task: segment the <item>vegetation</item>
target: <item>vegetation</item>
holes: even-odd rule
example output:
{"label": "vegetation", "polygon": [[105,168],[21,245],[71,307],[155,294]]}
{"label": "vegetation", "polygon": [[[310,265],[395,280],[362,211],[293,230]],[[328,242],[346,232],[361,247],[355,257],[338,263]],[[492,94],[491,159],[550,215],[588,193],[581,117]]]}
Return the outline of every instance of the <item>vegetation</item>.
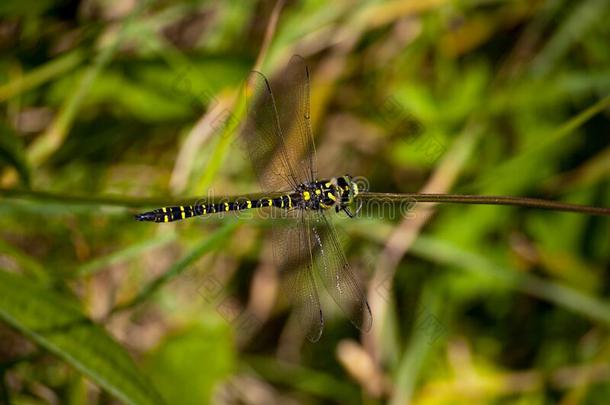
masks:
{"label": "vegetation", "polygon": [[610,207],[610,47],[610,8],[607,1],[448,0],[335,2],[93,1],[86,2],[7,0],[0,8],[0,402],[20,404],[89,403],[173,404],[307,402],[356,403],[602,403],[610,394],[610,251],[608,218],[519,207],[409,204],[364,210],[359,218],[336,217],[348,258],[366,288],[373,314],[373,330],[360,334],[325,296],[326,322],[323,337],[314,345],[305,340],[279,287],[266,234],[270,222],[254,218],[200,218],[169,224],[134,222],[133,213],[171,201],[243,194],[260,190],[237,136],[244,109],[243,82],[253,67],[273,77],[295,53],[307,58],[312,76],[312,115],[321,177],[348,173],[366,178],[373,191],[395,193],[417,192],[525,196],[602,207]]}

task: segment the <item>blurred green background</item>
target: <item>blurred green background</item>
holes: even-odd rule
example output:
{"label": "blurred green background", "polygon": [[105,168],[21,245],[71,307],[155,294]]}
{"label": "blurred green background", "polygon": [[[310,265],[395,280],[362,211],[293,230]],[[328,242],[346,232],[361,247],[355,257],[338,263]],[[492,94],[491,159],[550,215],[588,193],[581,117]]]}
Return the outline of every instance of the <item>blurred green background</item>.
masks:
{"label": "blurred green background", "polygon": [[495,194],[536,197],[610,207],[610,5],[607,0],[559,1],[444,0],[380,1],[298,1],[276,2],[90,0],[84,1],[7,0],[0,6],[0,404],[154,403],[442,403],[601,404],[610,396],[610,228],[608,218],[509,207],[437,206],[433,212],[418,204],[406,216],[369,213],[358,219],[337,218],[349,260],[366,287],[374,318],[372,331],[362,335],[325,299],[327,320],[322,340],[312,345],[302,336],[278,287],[264,221],[208,218],[163,225],[135,222],[132,218],[143,198],[162,200],[242,194],[259,190],[244,152],[236,138],[243,108],[243,81],[255,65],[272,78],[295,53],[307,59],[312,77],[312,114],[321,176],[348,173],[367,178],[373,191]]}

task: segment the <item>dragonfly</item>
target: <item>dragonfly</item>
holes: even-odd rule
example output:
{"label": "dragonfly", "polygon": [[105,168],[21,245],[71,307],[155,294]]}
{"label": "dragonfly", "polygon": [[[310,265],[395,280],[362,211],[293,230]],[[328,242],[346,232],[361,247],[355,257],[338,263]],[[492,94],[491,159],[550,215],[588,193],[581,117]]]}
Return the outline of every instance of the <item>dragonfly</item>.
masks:
{"label": "dragonfly", "polygon": [[248,107],[243,128],[240,134],[263,192],[270,197],[258,198],[240,197],[233,200],[213,203],[165,207],[136,215],[136,220],[166,223],[203,215],[263,208],[279,211],[287,221],[272,226],[272,240],[274,256],[285,291],[292,302],[295,314],[308,339],[315,343],[321,336],[324,325],[324,317],[320,302],[318,285],[322,284],[334,301],[355,327],[362,331],[369,331],[372,324],[372,314],[364,292],[346,257],[330,215],[342,212],[353,218],[356,213],[350,209],[360,191],[357,182],[349,175],[318,180],[315,147],[311,126],[310,105],[310,77],[307,65],[302,57],[295,55],[290,60],[279,81],[269,82],[265,75],[257,71],[251,72],[248,82]]}

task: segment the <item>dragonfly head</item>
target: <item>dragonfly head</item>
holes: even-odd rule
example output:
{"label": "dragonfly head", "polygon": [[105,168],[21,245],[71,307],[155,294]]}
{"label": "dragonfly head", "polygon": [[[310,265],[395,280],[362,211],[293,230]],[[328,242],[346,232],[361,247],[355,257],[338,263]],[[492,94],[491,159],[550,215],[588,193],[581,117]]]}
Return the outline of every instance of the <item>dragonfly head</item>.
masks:
{"label": "dragonfly head", "polygon": [[337,178],[337,185],[342,195],[342,202],[345,204],[350,204],[354,198],[358,195],[359,191],[360,191],[356,182],[353,181],[352,177],[348,174]]}

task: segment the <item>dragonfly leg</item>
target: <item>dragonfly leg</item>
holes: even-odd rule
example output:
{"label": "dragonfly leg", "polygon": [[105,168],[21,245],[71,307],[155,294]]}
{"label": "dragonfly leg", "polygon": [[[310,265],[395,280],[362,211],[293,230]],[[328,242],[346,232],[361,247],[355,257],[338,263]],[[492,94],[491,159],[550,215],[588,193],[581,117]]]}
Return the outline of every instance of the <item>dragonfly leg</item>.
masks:
{"label": "dragonfly leg", "polygon": [[354,216],[354,212],[353,214],[349,207],[345,206],[341,208],[348,216],[348,217],[353,218]]}

